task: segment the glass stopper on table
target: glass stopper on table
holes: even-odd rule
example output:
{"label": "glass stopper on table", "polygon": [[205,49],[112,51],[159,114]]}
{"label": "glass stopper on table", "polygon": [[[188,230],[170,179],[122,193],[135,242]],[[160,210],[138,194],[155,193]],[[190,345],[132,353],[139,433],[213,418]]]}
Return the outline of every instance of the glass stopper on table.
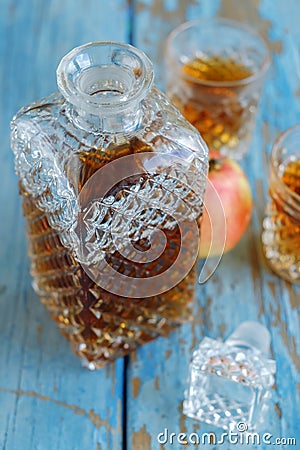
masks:
{"label": "glass stopper on table", "polygon": [[239,430],[240,423],[244,424],[244,429],[239,431],[254,430],[261,423],[268,408],[268,401],[271,395],[271,389],[274,383],[274,377],[276,370],[276,364],[274,360],[268,359],[267,354],[270,348],[270,333],[264,326],[257,322],[247,321],[240,324],[236,330],[231,334],[225,342],[205,337],[194,351],[189,370],[188,384],[185,393],[185,399],[183,405],[183,413],[189,417],[229,430]]}

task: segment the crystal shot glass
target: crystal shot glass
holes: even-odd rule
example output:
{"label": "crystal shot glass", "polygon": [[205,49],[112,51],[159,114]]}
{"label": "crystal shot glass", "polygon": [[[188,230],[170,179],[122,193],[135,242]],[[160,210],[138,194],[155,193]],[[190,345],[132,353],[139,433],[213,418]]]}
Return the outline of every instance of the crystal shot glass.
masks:
{"label": "crystal shot glass", "polygon": [[300,124],[286,131],[278,138],[273,147],[270,160],[269,192],[270,196],[270,200],[266,208],[266,213],[263,223],[263,227],[262,240],[264,253],[268,263],[274,272],[289,282],[300,284]]}
{"label": "crystal shot glass", "polygon": [[[263,417],[268,408],[268,402],[271,396],[270,390],[274,382],[274,376],[276,369],[275,361],[268,359],[266,355],[270,346],[270,332],[258,322],[247,321],[242,323],[225,342],[205,337],[194,352],[190,366],[188,383],[183,404],[183,412],[187,416],[227,430],[238,430],[243,431],[256,429],[257,425],[263,422]],[[239,428],[242,422],[244,429]]]}
{"label": "crystal shot glass", "polygon": [[234,21],[223,19],[211,19],[207,20],[197,20],[185,23],[173,30],[167,39],[166,60],[167,94],[175,105],[181,112],[199,131],[209,148],[217,150],[221,153],[234,159],[241,159],[248,150],[251,143],[251,137],[255,122],[255,117],[265,75],[270,63],[270,56],[268,48],[261,37],[249,27]]}

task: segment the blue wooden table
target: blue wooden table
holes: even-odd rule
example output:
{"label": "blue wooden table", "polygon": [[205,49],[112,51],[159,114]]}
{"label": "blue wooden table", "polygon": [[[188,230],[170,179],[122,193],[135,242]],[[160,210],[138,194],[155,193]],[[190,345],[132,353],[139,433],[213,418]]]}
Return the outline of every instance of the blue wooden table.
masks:
{"label": "blue wooden table", "polygon": [[[267,168],[268,154],[275,137],[286,128],[300,122],[300,3],[296,0],[109,0],[47,0],[0,0],[0,19],[1,97],[0,134],[1,138],[0,165],[0,266],[0,448],[4,450],[58,450],[179,449],[179,444],[159,445],[156,436],[166,428],[171,433],[217,431],[213,428],[197,423],[182,414],[182,401],[191,351],[202,336],[225,337],[242,321],[248,319],[258,320],[269,327],[272,337],[272,355],[277,361],[277,373],[271,408],[266,420],[265,431],[276,437],[295,437],[298,445],[279,445],[274,448],[300,448],[299,357],[299,319],[300,289],[279,279],[267,269],[262,256],[260,237],[264,206],[267,196]],[[133,43],[148,53],[155,65],[158,84],[163,87],[164,41],[170,30],[188,18],[222,16],[246,22],[255,27],[266,38],[273,53],[272,67],[266,83],[252,146],[244,164],[251,183],[255,206],[251,224],[245,236],[233,251],[225,255],[219,268],[207,284],[198,287],[195,321],[180,328],[167,339],[160,339],[139,349],[136,353],[97,372],[90,372],[82,368],[32,290],[27,256],[24,228],[9,142],[9,120],[20,107],[56,90],[55,69],[61,57],[76,45],[95,40],[113,40]],[[207,445],[200,448],[240,448],[236,445],[224,444],[217,446]]]}

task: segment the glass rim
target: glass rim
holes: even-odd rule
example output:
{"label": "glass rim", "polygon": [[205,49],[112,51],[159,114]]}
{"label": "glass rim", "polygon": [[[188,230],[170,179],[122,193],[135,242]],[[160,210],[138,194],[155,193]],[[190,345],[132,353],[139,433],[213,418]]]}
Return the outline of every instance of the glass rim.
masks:
{"label": "glass rim", "polygon": [[[294,191],[289,188],[282,180],[278,172],[278,164],[276,163],[277,157],[277,152],[283,147],[283,143],[286,138],[290,136],[297,131],[300,133],[300,123],[289,128],[283,132],[276,138],[272,147],[271,153],[270,157],[271,169],[276,178],[276,180],[280,185],[284,191],[288,192],[289,196],[299,202],[300,200],[300,194],[298,194]],[[300,142],[299,145],[300,148]]]}
{"label": "glass rim", "polygon": [[[205,18],[188,21],[181,24],[171,31],[166,40],[166,49],[171,48],[171,44],[177,36],[187,29],[204,24],[215,23],[215,24],[226,25],[244,32],[246,32],[260,41],[265,50],[266,54],[262,66],[254,73],[247,77],[240,80],[230,81],[221,81],[201,80],[183,73],[183,78],[200,85],[214,87],[237,87],[246,85],[252,83],[260,78],[262,78],[269,68],[271,63],[271,52],[264,38],[250,26],[246,24],[233,20],[220,17],[221,18]],[[175,58],[172,58],[171,51],[168,56],[175,62]]]}

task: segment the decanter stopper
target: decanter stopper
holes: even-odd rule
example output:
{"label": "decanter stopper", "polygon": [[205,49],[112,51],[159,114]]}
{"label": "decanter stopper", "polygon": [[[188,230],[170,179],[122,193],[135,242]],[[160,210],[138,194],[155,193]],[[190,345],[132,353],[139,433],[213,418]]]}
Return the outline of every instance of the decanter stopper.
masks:
{"label": "decanter stopper", "polygon": [[229,345],[243,347],[250,347],[254,349],[260,350],[265,355],[269,352],[270,348],[271,340],[270,333],[266,327],[257,322],[253,321],[246,321],[241,323],[231,335],[227,338],[226,343]]}
{"label": "decanter stopper", "polygon": [[225,342],[220,341],[205,337],[194,352],[190,366],[188,384],[183,405],[183,413],[189,417],[229,430],[239,429],[238,424],[244,423],[244,430],[253,430],[262,420],[268,406],[267,401],[270,396],[271,388],[274,382],[274,376],[276,369],[275,361],[268,359],[266,355],[270,347],[270,333],[265,327],[257,322],[249,321],[241,323]]}

